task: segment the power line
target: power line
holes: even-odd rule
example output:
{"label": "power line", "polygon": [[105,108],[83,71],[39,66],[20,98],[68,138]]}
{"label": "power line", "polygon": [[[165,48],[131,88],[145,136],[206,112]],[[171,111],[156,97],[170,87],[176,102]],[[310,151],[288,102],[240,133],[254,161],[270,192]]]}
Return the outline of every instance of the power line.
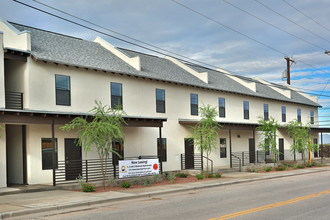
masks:
{"label": "power line", "polygon": [[330,43],[330,41],[319,35],[309,30],[303,26],[299,24],[285,16],[276,11],[263,3],[262,3],[258,0],[254,0],[258,3],[268,9],[285,19],[298,26],[308,32],[321,39]]}
{"label": "power line", "polygon": [[228,0],[223,0],[224,2],[249,15],[269,25],[273,27],[278,30],[283,32],[300,40],[317,48],[323,50],[327,50],[317,45],[302,38],[287,31],[269,22],[262,19],[263,18],[258,17],[255,15],[237,6],[232,3],[227,1]]}
{"label": "power line", "polygon": [[[102,31],[98,30],[68,19],[62,17],[46,11],[16,0],[13,0],[13,1],[33,9],[39,11],[57,18],[68,22],[76,25],[96,32],[105,35],[132,45],[161,54],[166,56],[167,54],[163,53],[147,47],[139,45],[139,44],[131,42],[109,34]],[[241,75],[234,75],[247,81],[249,81],[263,85],[269,86],[270,87],[274,87],[288,90],[293,91],[299,93],[301,93],[313,95],[318,95],[314,93],[313,93],[297,91],[287,87],[285,89],[283,86],[271,84],[266,84]],[[186,63],[192,64],[193,65],[197,65],[195,64],[190,62],[179,58],[175,58]],[[222,74],[231,76],[231,74],[225,72],[221,72]],[[212,67],[216,68],[218,67],[209,64],[205,64]],[[203,63],[197,60],[191,59],[192,60],[197,61],[195,62]],[[325,97],[330,97],[330,96],[325,95],[321,95]],[[231,71],[230,71],[228,72],[233,72]]]}
{"label": "power line", "polygon": [[311,20],[315,23],[319,25],[321,27],[327,30],[328,31],[330,31],[330,29],[320,23],[311,17],[309,16],[308,15],[297,8],[295,7],[291,4],[285,0],[282,0],[282,1],[297,11],[303,15]]}

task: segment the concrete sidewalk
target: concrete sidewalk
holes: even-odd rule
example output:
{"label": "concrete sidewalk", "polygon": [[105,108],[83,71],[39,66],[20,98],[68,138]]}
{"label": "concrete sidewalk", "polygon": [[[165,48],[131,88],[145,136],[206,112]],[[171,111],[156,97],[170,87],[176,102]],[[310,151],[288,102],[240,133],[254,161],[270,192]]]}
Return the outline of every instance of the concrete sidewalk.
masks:
{"label": "concrete sidewalk", "polygon": [[[262,180],[291,176],[330,171],[330,166],[325,167],[321,167],[287,171],[264,173],[249,173],[243,172],[227,173],[223,174],[225,178],[181,184],[174,184],[151,187],[145,187],[136,189],[132,189],[99,193],[87,193],[64,190],[51,190],[45,191],[4,195],[0,195],[0,219],[19,216],[36,213],[54,210],[86,206],[113,201],[143,197],[148,197],[163,194],[210,187]],[[7,188],[5,189],[12,190]]]}

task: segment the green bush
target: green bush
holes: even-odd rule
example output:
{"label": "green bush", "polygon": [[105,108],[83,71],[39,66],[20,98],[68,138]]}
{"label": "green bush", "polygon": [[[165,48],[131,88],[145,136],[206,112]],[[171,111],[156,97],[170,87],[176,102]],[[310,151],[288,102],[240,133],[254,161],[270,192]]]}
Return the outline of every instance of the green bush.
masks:
{"label": "green bush", "polygon": [[95,185],[91,183],[83,183],[81,184],[82,188],[82,192],[95,192]]}
{"label": "green bush", "polygon": [[246,172],[257,172],[258,173],[259,172],[259,168],[257,166],[253,165],[250,166],[246,168]]}
{"label": "green bush", "polygon": [[156,175],[153,175],[152,180],[153,178],[153,182],[159,182],[163,181],[163,179],[162,175],[158,174],[154,174]]}
{"label": "green bush", "polygon": [[183,178],[187,178],[188,174],[182,173],[177,173],[176,176],[179,177]]}
{"label": "green bush", "polygon": [[216,178],[221,178],[222,176],[222,172],[221,174],[220,172],[216,174],[215,177]]}
{"label": "green bush", "polygon": [[304,169],[305,167],[305,165],[300,164],[296,166],[298,167],[296,168],[300,169]]}
{"label": "green bush", "polygon": [[127,181],[125,181],[121,183],[121,187],[124,188],[130,188],[131,187],[131,183]]}
{"label": "green bush", "polygon": [[212,174],[208,174],[207,178],[214,178],[214,175]]}
{"label": "green bush", "polygon": [[263,171],[266,172],[268,172],[272,170],[273,169],[272,166],[268,165],[264,165],[263,167]]}
{"label": "green bush", "polygon": [[169,182],[172,183],[173,183],[176,178],[172,173],[167,173],[166,175],[166,179],[171,181]]}
{"label": "green bush", "polygon": [[198,174],[194,176],[199,180],[203,179],[205,177],[203,176],[204,175]]}
{"label": "green bush", "polygon": [[280,171],[287,170],[288,169],[288,165],[279,164],[275,169],[276,171]]}
{"label": "green bush", "polygon": [[150,179],[146,178],[145,180],[144,178],[143,185],[145,187],[146,187],[150,185],[151,183]]}
{"label": "green bush", "polygon": [[298,164],[293,164],[292,168],[293,166],[293,169],[297,169],[298,168]]}

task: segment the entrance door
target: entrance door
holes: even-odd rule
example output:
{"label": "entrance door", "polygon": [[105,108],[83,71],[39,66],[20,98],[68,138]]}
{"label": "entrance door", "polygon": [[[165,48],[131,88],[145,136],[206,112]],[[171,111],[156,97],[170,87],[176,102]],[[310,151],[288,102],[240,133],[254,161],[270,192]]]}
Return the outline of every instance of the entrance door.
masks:
{"label": "entrance door", "polygon": [[249,161],[250,163],[254,163],[255,161],[255,144],[254,139],[250,138],[249,139]]}
{"label": "entrance door", "polygon": [[114,150],[121,156],[120,158],[117,154],[113,153],[112,154],[112,162],[114,165],[118,165],[118,161],[121,160],[123,160],[124,156],[124,147],[123,142],[115,141],[117,142],[113,142],[113,150]]}
{"label": "entrance door", "polygon": [[188,138],[186,138],[185,141],[185,169],[194,169],[194,139]]}
{"label": "entrance door", "polygon": [[76,144],[77,139],[69,138],[71,139],[65,139],[65,164],[66,176],[66,180],[75,180],[80,175],[82,175],[82,153],[81,146],[80,146]]}
{"label": "entrance door", "polygon": [[279,160],[284,160],[284,139],[283,138],[279,138]]}

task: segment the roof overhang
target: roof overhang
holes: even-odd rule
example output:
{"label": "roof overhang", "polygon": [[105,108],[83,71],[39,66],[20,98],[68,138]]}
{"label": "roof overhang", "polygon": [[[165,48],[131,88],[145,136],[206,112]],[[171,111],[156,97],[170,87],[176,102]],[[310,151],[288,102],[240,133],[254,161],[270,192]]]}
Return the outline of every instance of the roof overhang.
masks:
{"label": "roof overhang", "polygon": [[[253,123],[235,122],[230,122],[218,121],[219,125],[223,126],[222,127],[221,129],[226,129],[247,130],[251,130],[255,129],[258,125],[257,123]],[[180,124],[184,125],[188,125],[192,126],[200,122],[200,120],[192,119],[178,119],[179,123]]]}
{"label": "roof overhang", "polygon": [[[54,120],[54,124],[59,124],[63,125],[69,122],[76,117],[84,117],[88,119],[92,119],[93,114],[85,113],[63,112],[40,111],[38,110],[20,110],[4,109],[0,109],[0,123],[26,124],[52,124]],[[167,118],[156,118],[148,117],[132,116],[124,117],[126,124],[123,126],[132,127],[163,127],[163,122],[167,122]]]}
{"label": "roof overhang", "polygon": [[16,49],[8,48],[4,48],[4,58],[7,60],[12,60],[16,61],[27,62],[27,57],[30,56],[30,52],[28,51],[24,51]]}
{"label": "roof overhang", "polygon": [[326,133],[330,133],[330,127],[311,127],[311,131],[314,131]]}

